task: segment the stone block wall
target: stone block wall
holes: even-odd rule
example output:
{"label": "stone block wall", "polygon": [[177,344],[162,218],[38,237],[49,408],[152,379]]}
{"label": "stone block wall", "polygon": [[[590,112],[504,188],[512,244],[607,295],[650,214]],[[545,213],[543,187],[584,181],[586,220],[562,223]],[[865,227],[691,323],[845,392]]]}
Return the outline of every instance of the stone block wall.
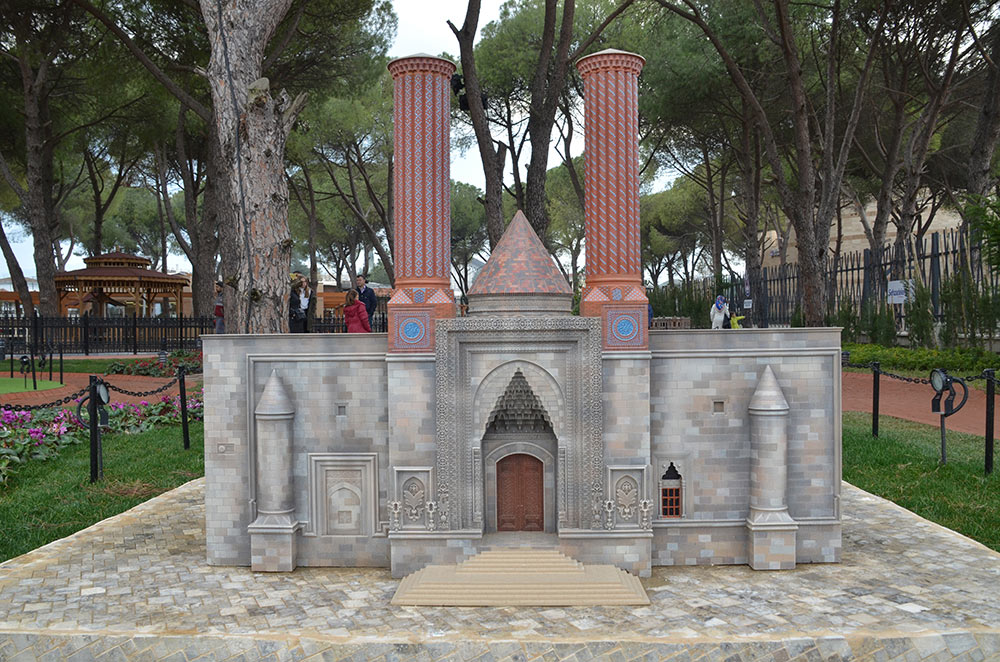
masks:
{"label": "stone block wall", "polygon": [[640,577],[649,577],[651,573],[651,550],[652,536],[647,532],[637,532],[631,535],[624,533],[603,536],[599,535],[588,535],[584,537],[559,537],[559,548],[562,553],[585,564],[606,564],[615,566]]}
{"label": "stone block wall", "polygon": [[[383,334],[333,335],[245,335],[203,336],[205,367],[206,445],[206,537],[208,562],[220,565],[250,565],[250,543],[247,527],[255,518],[257,432],[253,414],[265,383],[273,371],[280,379],[294,407],[292,453],[296,520],[299,524],[296,559],[298,565],[388,566],[387,515],[384,508],[390,484],[389,467],[386,338]],[[347,495],[342,510],[331,512],[337,508],[337,495]]]}
{"label": "stone block wall", "polygon": [[840,339],[838,329],[727,330],[656,330],[651,333],[650,433],[654,483],[672,461],[682,476],[683,518],[672,520],[654,518],[653,564],[707,564],[748,562],[746,519],[749,513],[749,403],[765,366],[770,365],[789,405],[787,497],[789,515],[801,524],[795,544],[799,562],[838,561],[840,545],[839,502],[841,456],[840,443],[841,428]]}

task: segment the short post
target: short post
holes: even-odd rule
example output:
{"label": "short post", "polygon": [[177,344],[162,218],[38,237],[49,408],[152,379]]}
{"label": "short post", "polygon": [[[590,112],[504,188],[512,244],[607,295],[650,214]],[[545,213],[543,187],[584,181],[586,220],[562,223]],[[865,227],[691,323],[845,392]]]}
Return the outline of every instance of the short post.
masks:
{"label": "short post", "polygon": [[993,472],[994,446],[994,428],[995,406],[994,398],[995,394],[995,369],[986,369],[982,372],[986,380],[986,417],[985,440],[985,474],[989,475]]}
{"label": "short post", "polygon": [[64,384],[64,363],[63,365],[64,357],[64,352],[63,347],[60,343],[59,350],[60,364],[59,372],[60,380],[60,384]]}
{"label": "short post", "polygon": [[31,355],[30,360],[31,370],[32,376],[33,390],[37,390],[37,378],[36,369],[35,356],[34,351]]}
{"label": "short post", "polygon": [[178,377],[182,424],[183,448],[187,451],[190,447],[189,429],[186,397],[185,375],[186,371],[184,365],[178,365]]}
{"label": "short post", "polygon": [[873,402],[872,425],[872,436],[878,438],[879,416],[879,397],[880,375],[880,362],[876,361],[871,363],[873,374]]}
{"label": "short post", "polygon": [[83,350],[85,355],[89,355],[89,333],[90,329],[89,322],[89,312],[85,312],[83,316],[82,322],[83,342]]}
{"label": "short post", "polygon": [[13,379],[14,375],[14,358],[13,347],[12,345],[10,356],[10,378]]}
{"label": "short post", "polygon": [[102,478],[102,463],[99,457],[101,452],[100,443],[100,434],[98,416],[98,393],[97,389],[98,385],[98,378],[91,374],[89,384],[89,395],[88,406],[90,441],[90,482],[93,483]]}
{"label": "short post", "polygon": [[38,354],[39,346],[39,316],[37,310],[34,310],[32,316],[32,337],[31,350],[32,360]]}
{"label": "short post", "polygon": [[53,350],[50,344],[49,349],[48,363],[49,371],[49,376],[48,380],[51,382],[53,378]]}
{"label": "short post", "polygon": [[137,346],[137,312],[133,311],[132,330],[132,346],[133,354],[136,355],[138,351]]}

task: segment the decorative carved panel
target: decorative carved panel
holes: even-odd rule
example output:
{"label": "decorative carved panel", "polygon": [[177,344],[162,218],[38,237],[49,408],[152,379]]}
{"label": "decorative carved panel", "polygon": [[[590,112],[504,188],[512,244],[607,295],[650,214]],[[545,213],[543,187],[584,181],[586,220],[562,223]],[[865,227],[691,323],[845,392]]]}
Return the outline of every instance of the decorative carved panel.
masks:
{"label": "decorative carved panel", "polygon": [[430,514],[428,510],[428,503],[433,498],[432,473],[431,467],[416,467],[398,466],[393,468],[394,472],[394,479],[393,500],[398,501],[400,506],[399,517],[399,530],[422,530],[428,528],[430,521]]}
{"label": "decorative carved panel", "polygon": [[644,500],[648,500],[647,466],[641,465],[636,466],[624,465],[622,466],[610,466],[607,470],[607,486],[609,498],[604,502],[604,511],[605,527],[610,529],[625,528],[642,528],[641,513],[641,505]]}
{"label": "decorative carved panel", "polygon": [[307,453],[309,511],[303,529],[303,535],[336,536],[370,536],[376,532],[378,507],[377,494],[377,455],[373,453]]}

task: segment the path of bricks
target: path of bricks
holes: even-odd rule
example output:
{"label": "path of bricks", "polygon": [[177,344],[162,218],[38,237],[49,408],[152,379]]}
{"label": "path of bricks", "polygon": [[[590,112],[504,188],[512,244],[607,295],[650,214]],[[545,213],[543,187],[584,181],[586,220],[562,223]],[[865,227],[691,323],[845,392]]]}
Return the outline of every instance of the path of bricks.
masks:
{"label": "path of bricks", "polygon": [[[939,415],[931,412],[931,401],[935,393],[929,384],[916,384],[889,378],[882,375],[879,386],[880,414],[938,426],[940,419]],[[985,435],[986,417],[986,395],[984,390],[970,389],[968,401],[959,412],[947,418],[946,429],[978,435]],[[842,411],[872,412],[873,377],[870,373],[843,372],[842,385]],[[1000,435],[1000,422],[995,414],[994,430]]]}
{"label": "path of bricks", "polygon": [[1000,554],[849,485],[843,485],[843,552],[840,564],[801,565],[793,571],[755,572],[745,566],[657,568],[643,583],[652,602],[648,607],[568,608],[468,608],[394,607],[389,602],[398,585],[386,569],[300,568],[291,573],[254,573],[244,567],[213,567],[205,564],[204,479],[198,479],[122,514],[0,565],[0,659],[7,660],[368,660],[514,660],[663,659],[707,662],[873,660],[895,661],[1000,660]]}
{"label": "path of bricks", "polygon": [[[89,374],[75,373],[64,373],[64,386],[52,389],[0,395],[0,405],[38,405],[57,401],[76,392],[89,385]],[[115,386],[129,391],[145,393],[157,389],[171,381],[171,378],[123,375],[107,375],[105,380]],[[113,391],[111,393],[111,401],[138,404],[143,400],[159,399],[163,395],[172,396],[179,393],[179,386],[175,383],[169,388],[152,396],[136,397]],[[186,382],[188,392],[200,387],[200,376],[188,376]],[[54,375],[54,379],[58,381],[58,375]],[[66,406],[76,407],[72,403]],[[49,374],[45,372],[46,380]],[[29,377],[29,387],[31,382]]]}

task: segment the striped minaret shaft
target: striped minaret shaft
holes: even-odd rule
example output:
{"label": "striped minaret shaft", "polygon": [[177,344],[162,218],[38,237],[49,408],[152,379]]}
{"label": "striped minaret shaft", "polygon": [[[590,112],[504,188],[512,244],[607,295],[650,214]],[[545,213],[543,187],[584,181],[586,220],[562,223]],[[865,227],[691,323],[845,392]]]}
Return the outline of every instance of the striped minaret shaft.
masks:
{"label": "striped minaret shaft", "polygon": [[641,320],[645,321],[646,296],[642,286],[639,211],[638,97],[638,76],[645,62],[641,56],[617,50],[607,50],[584,57],[576,63],[584,83],[585,119],[585,207],[586,279],[580,313],[587,316],[602,316],[609,305],[629,305],[641,312]]}
{"label": "striped minaret shaft", "polygon": [[433,319],[454,316],[454,298],[450,285],[450,82],[456,67],[451,61],[428,55],[421,54],[393,60],[388,66],[393,79],[394,121],[394,246],[395,290],[388,306],[389,352],[425,352],[433,349]]}

